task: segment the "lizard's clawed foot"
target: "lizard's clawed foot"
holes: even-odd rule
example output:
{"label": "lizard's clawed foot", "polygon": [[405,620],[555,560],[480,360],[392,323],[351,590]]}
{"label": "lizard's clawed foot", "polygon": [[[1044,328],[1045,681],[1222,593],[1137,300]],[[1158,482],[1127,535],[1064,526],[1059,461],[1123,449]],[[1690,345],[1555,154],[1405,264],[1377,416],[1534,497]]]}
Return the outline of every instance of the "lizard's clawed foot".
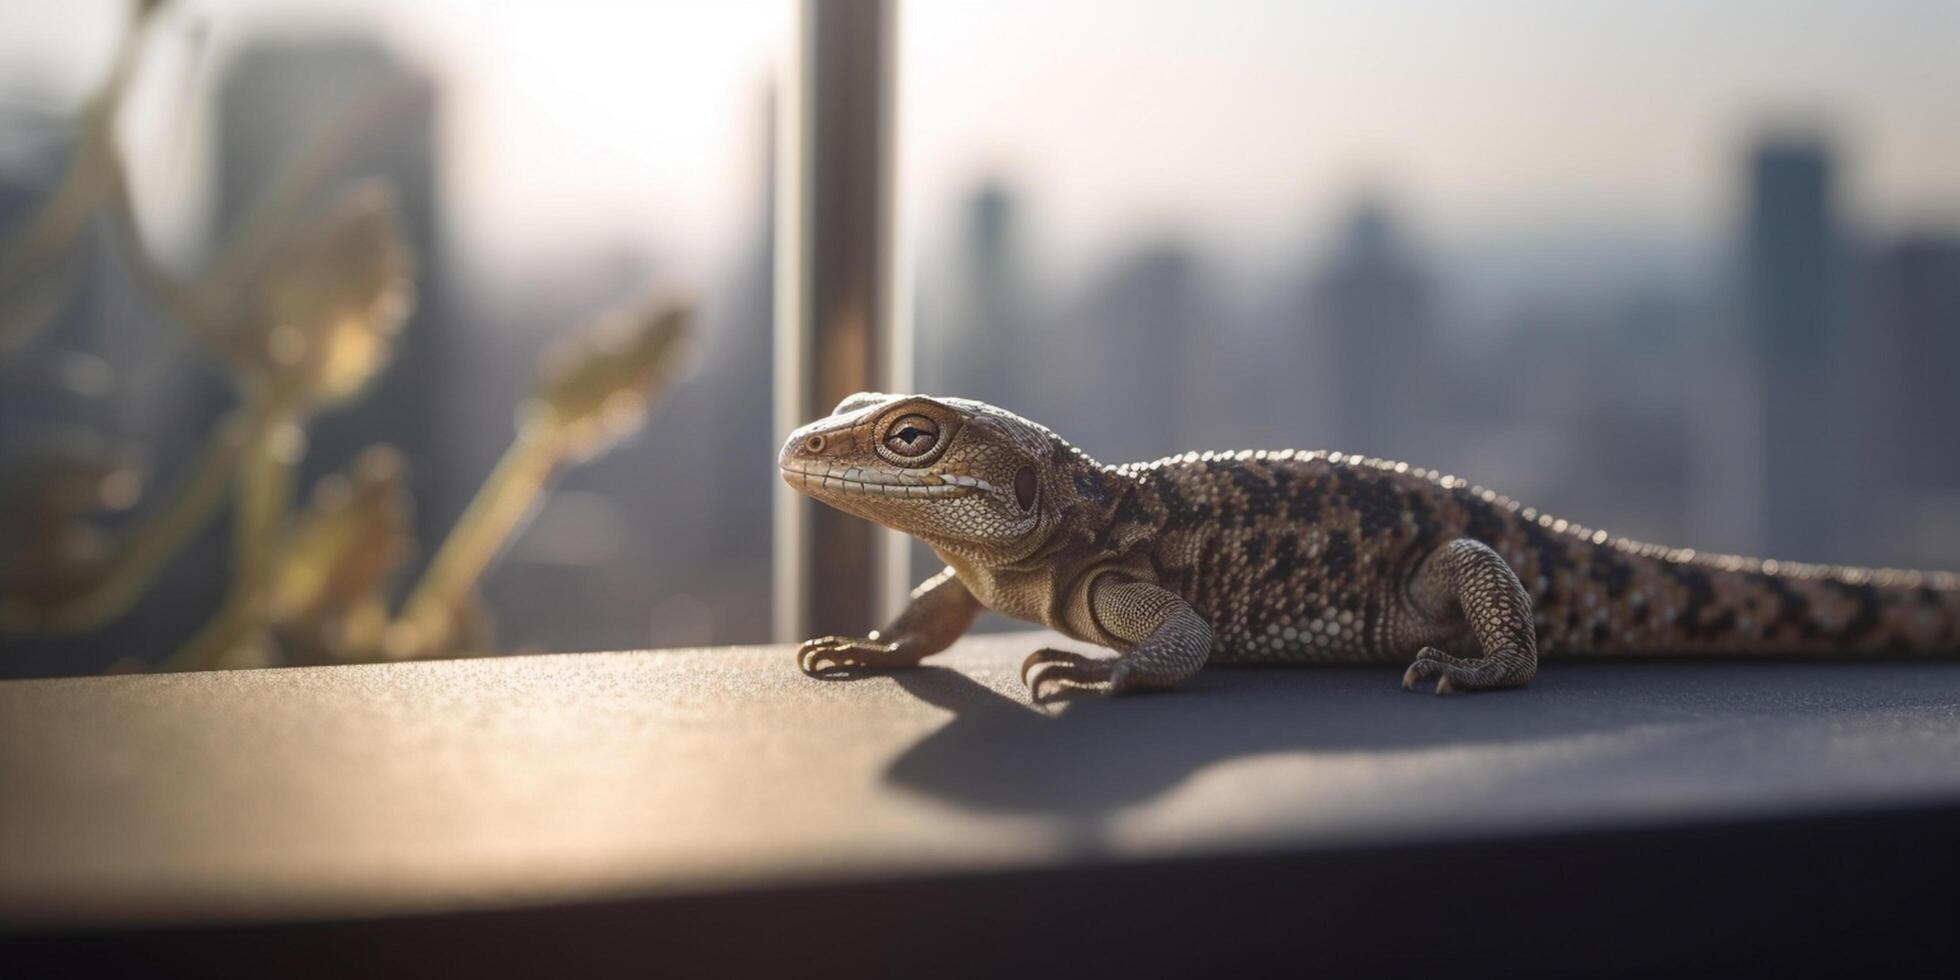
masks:
{"label": "lizard's clawed foot", "polygon": [[1535,673],[1535,658],[1505,650],[1477,659],[1458,658],[1432,646],[1423,648],[1405,673],[1402,683],[1403,690],[1415,690],[1421,682],[1431,677],[1437,678],[1435,690],[1440,696],[1462,691],[1486,690],[1517,686],[1527,683]]}
{"label": "lizard's clawed foot", "polygon": [[1094,691],[1113,693],[1120,690],[1122,678],[1117,669],[1120,660],[1113,658],[1097,658],[1066,650],[1043,648],[1029,655],[1022,665],[1021,678],[1035,704],[1041,704],[1053,697],[1067,692]]}
{"label": "lizard's clawed foot", "polygon": [[899,654],[896,644],[865,637],[826,636],[804,642],[799,648],[798,665],[805,674],[816,676],[839,669],[852,668],[893,668],[916,666],[916,659]]}
{"label": "lizard's clawed foot", "polygon": [[1435,647],[1424,647],[1407,669],[1402,680],[1402,688],[1406,691],[1416,690],[1418,684],[1431,677],[1437,677],[1436,694],[1452,694],[1454,687],[1448,673],[1449,668],[1460,661]]}

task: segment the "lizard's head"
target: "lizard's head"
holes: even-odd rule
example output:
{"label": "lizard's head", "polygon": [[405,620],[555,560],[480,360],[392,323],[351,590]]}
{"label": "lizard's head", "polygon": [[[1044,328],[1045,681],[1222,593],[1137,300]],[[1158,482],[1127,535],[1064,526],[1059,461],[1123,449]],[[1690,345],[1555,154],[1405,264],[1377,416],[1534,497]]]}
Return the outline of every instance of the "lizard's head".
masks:
{"label": "lizard's head", "polygon": [[1033,553],[1052,533],[1064,508],[1077,492],[1072,475],[1064,475],[1057,461],[1078,459],[1093,464],[1043,427],[998,408],[968,399],[861,393],[843,400],[831,415],[795,430],[779,454],[779,468],[791,487],[822,502],[924,540],[941,551],[989,564],[1012,562]]}

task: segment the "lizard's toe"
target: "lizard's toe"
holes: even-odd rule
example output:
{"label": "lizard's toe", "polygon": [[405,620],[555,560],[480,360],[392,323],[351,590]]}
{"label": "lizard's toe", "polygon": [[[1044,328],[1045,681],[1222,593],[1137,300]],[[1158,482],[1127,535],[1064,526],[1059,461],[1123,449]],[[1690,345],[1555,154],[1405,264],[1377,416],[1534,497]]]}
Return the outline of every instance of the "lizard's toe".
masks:
{"label": "lizard's toe", "polygon": [[1034,652],[1024,662],[1021,675],[1034,704],[1045,703],[1052,697],[1070,692],[1102,689],[1112,691],[1116,688],[1116,660],[1092,657],[1070,651],[1045,648]]}
{"label": "lizard's toe", "polygon": [[1507,650],[1483,657],[1471,659],[1455,657],[1435,647],[1425,647],[1406,671],[1402,683],[1404,690],[1413,690],[1425,679],[1436,677],[1436,694],[1446,695],[1463,691],[1487,690],[1519,686],[1529,681],[1535,672],[1535,660]]}
{"label": "lizard's toe", "polygon": [[1071,651],[1049,648],[1044,648],[1035,651],[1025,658],[1020,670],[1020,678],[1024,686],[1031,686],[1031,679],[1038,669],[1046,665],[1092,666],[1098,662],[1097,658]]}
{"label": "lizard's toe", "polygon": [[1427,679],[1446,675],[1451,656],[1434,647],[1425,647],[1418,654],[1416,658],[1406,670],[1402,680],[1402,688],[1406,691],[1416,690],[1417,686]]}
{"label": "lizard's toe", "polygon": [[867,638],[835,636],[828,636],[807,641],[800,646],[798,654],[798,666],[806,675],[817,676],[840,668],[861,667],[899,666],[892,659],[896,646]]}
{"label": "lizard's toe", "polygon": [[1415,691],[1416,686],[1426,675],[1422,667],[1422,661],[1418,660],[1410,665],[1406,670],[1401,682],[1401,686],[1404,691]]}

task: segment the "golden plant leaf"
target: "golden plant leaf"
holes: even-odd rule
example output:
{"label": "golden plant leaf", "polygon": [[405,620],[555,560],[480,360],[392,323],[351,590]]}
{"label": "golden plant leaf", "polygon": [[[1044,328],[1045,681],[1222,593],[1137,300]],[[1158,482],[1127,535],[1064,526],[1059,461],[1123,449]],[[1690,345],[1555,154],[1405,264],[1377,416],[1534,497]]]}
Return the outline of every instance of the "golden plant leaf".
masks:
{"label": "golden plant leaf", "polygon": [[520,409],[520,425],[541,424],[560,439],[567,455],[576,462],[597,455],[644,424],[649,408],[682,373],[690,357],[691,307],[684,299],[661,295],[642,302],[638,307],[605,315],[589,328],[549,349],[541,359],[533,394]]}
{"label": "golden plant leaf", "polygon": [[306,403],[316,409],[340,403],[358,394],[391,358],[394,340],[415,304],[415,259],[404,232],[398,202],[392,186],[383,180],[369,180],[348,191],[319,223],[285,242],[258,281],[231,354],[246,377],[295,379]]}

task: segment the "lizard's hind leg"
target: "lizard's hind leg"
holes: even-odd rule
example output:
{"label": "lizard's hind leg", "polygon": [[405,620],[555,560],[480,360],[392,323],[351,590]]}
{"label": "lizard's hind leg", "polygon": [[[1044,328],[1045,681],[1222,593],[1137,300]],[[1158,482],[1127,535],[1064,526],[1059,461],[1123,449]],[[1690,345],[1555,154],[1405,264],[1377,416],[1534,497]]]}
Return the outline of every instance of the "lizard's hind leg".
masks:
{"label": "lizard's hind leg", "polygon": [[1208,660],[1215,639],[1210,625],[1178,595],[1156,585],[1105,575],[1090,585],[1089,605],[1098,625],[1128,649],[1116,658],[1098,658],[1051,648],[1039,649],[1024,661],[1021,676],[1036,704],[1055,693],[1072,688],[1118,693],[1140,689],[1164,689],[1174,687],[1199,671]]}
{"label": "lizard's hind leg", "polygon": [[1440,625],[1468,626],[1483,656],[1472,658],[1456,657],[1433,646],[1425,646],[1404,675],[1403,687],[1410,690],[1426,678],[1437,677],[1437,693],[1521,686],[1534,678],[1537,663],[1536,638],[1530,599],[1515,573],[1494,550],[1474,539],[1463,538],[1446,543],[1427,556],[1410,583],[1408,599],[1418,614]]}

